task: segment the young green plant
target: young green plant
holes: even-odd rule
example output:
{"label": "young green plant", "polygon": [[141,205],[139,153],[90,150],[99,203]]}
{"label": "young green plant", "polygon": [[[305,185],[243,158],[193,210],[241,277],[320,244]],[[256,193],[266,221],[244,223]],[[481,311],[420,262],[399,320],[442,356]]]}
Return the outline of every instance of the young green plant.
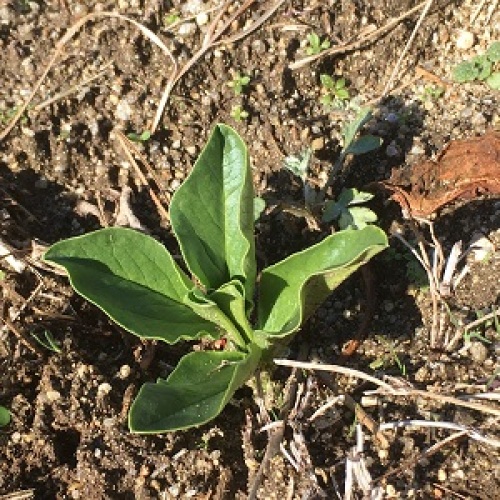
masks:
{"label": "young green plant", "polygon": [[313,32],[307,35],[307,42],[306,53],[309,55],[315,55],[320,53],[324,50],[328,49],[330,46],[330,42],[327,38],[321,41],[320,36]]}
{"label": "young green plant", "polygon": [[193,279],[179,266],[165,247],[151,237],[127,228],[107,228],[56,243],[44,255],[45,260],[66,268],[75,291],[100,308],[121,327],[143,339],[155,339],[171,344],[184,340],[225,337],[227,341],[225,351],[195,351],[184,356],[168,378],[146,383],[142,386],[129,412],[129,426],[132,432],[155,433],[184,429],[206,423],[220,413],[238,388],[250,378],[261,363],[269,359],[281,342],[290,340],[304,322],[340,283],[387,246],[387,237],[381,229],[371,226],[358,230],[340,231],[327,237],[319,243],[262,270],[258,284],[254,242],[254,199],[251,170],[246,146],[234,130],[220,123],[215,128],[190,174],[174,195],[170,207],[171,224],[186,266]]}
{"label": "young green plant", "polygon": [[483,54],[461,62],[453,68],[452,75],[454,80],[459,83],[470,82],[477,80],[484,81],[491,88],[495,90],[500,89],[500,71],[494,71],[494,67],[500,60],[500,40],[491,44],[487,51]]}
{"label": "young green plant", "polygon": [[320,80],[323,90],[323,94],[320,101],[324,106],[328,107],[332,106],[337,107],[342,107],[345,101],[350,100],[350,95],[346,86],[346,82],[345,78],[340,78],[336,79],[327,74],[320,74]]}

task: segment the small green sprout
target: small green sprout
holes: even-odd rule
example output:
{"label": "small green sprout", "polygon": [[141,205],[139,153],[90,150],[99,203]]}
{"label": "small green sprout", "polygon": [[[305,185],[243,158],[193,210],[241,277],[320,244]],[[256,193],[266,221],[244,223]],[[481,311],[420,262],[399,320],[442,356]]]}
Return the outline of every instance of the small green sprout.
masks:
{"label": "small green sprout", "polygon": [[163,22],[165,26],[170,26],[180,21],[180,14],[175,11],[165,15],[163,19]]}
{"label": "small green sprout", "polygon": [[327,39],[321,40],[319,36],[314,32],[307,35],[307,41],[308,45],[306,48],[306,53],[309,55],[315,55],[320,53],[330,47],[330,41]]}
{"label": "small green sprout", "polygon": [[337,220],[340,229],[362,229],[368,225],[377,222],[377,215],[369,208],[357,206],[363,204],[372,199],[374,195],[370,193],[359,191],[354,188],[345,189],[345,187],[336,201],[330,200],[325,203],[325,209],[322,218],[323,222],[329,222]]}
{"label": "small green sprout", "polygon": [[11,414],[9,410],[5,407],[1,405],[0,406],[0,428],[7,426],[10,423],[11,419]]}
{"label": "small green sprout", "polygon": [[379,369],[396,364],[402,376],[407,376],[407,370],[405,365],[400,359],[394,345],[394,341],[389,341],[381,336],[377,336],[377,339],[388,349],[389,353],[384,355],[380,356],[372,362],[370,363],[369,367],[373,370]]}
{"label": "small green sprout", "polygon": [[47,330],[44,330],[43,337],[31,331],[31,336],[41,345],[47,349],[58,354],[62,352],[61,348],[57,342],[53,337],[51,332]]}
{"label": "small green sprout", "polygon": [[230,114],[233,119],[239,122],[240,122],[248,118],[249,114],[243,107],[243,106],[239,104],[233,106]]}
{"label": "small green sprout", "polygon": [[435,85],[427,85],[429,86],[425,86],[422,94],[419,98],[423,101],[428,101],[437,100],[442,97],[445,91],[443,87]]}
{"label": "small green sprout", "polygon": [[494,42],[488,49],[485,54],[476,56],[470,59],[463,61],[454,67],[452,73],[453,79],[458,83],[472,82],[478,80],[483,81],[491,88],[495,90],[500,89],[500,71],[493,71],[494,65],[500,61],[500,42]]}
{"label": "small green sprout", "polygon": [[145,130],[140,134],[133,132],[127,134],[128,139],[134,142],[146,142],[150,139],[151,135],[151,133],[149,130]]}
{"label": "small green sprout", "polygon": [[247,75],[243,75],[239,73],[237,73],[232,81],[227,84],[230,88],[232,88],[235,94],[238,95],[242,94],[245,88],[250,82],[250,77]]}
{"label": "small green sprout", "polygon": [[346,87],[346,82],[345,78],[334,79],[328,74],[320,74],[320,80],[323,90],[323,95],[319,101],[325,106],[335,106],[340,107],[345,101],[350,99],[350,95],[348,90]]}

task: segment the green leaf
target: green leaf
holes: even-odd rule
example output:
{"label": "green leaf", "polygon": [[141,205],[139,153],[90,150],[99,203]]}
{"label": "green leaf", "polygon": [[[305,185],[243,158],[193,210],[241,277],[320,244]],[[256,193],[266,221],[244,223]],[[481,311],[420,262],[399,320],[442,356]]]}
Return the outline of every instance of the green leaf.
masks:
{"label": "green leaf", "polygon": [[377,215],[370,208],[354,206],[349,208],[341,213],[339,221],[339,225],[340,229],[362,229],[371,223],[375,223],[377,220]]}
{"label": "green leaf", "polygon": [[495,90],[499,90],[500,88],[500,72],[493,72],[485,81],[487,85],[491,88]]}
{"label": "green leaf", "polygon": [[496,41],[491,44],[486,53],[486,55],[491,62],[499,62],[500,60],[500,41]]}
{"label": "green leaf", "polygon": [[335,90],[335,94],[338,99],[343,100],[349,99],[349,92],[348,90],[344,88],[340,88],[340,89]]}
{"label": "green leaf", "polygon": [[345,88],[346,82],[345,78],[339,78],[335,83],[335,88],[336,90],[340,90]]}
{"label": "green leaf", "polygon": [[470,61],[463,61],[454,67],[452,72],[452,76],[453,80],[459,83],[463,83],[467,82],[472,81],[478,77],[479,71],[477,67]]}
{"label": "green leaf", "polygon": [[482,81],[486,79],[487,77],[491,75],[492,67],[492,63],[486,56],[482,55],[481,56],[477,56],[472,59],[473,64],[477,67],[478,70],[477,79]]}
{"label": "green leaf", "polygon": [[232,282],[225,284],[217,290],[205,295],[200,290],[194,289],[189,295],[189,304],[193,310],[197,314],[201,317],[215,324],[231,338],[237,346],[244,350],[246,345],[251,342],[252,334],[252,329],[247,319],[243,286],[238,280],[233,280]]}
{"label": "green leaf", "polygon": [[243,141],[233,129],[225,125],[219,124],[215,128],[190,174],[174,195],[172,200],[170,213],[172,225],[188,268],[207,289],[216,289],[235,278],[239,279],[245,286],[245,296],[248,302],[252,300],[256,269],[254,250],[253,189],[247,149]]}
{"label": "green leaf", "polygon": [[263,270],[260,282],[260,295],[258,305],[258,322],[257,329],[265,331],[269,336],[285,337],[298,329],[306,318],[310,316],[332,291],[361,266],[382,250],[387,247],[387,237],[379,227],[369,226],[362,230],[348,230],[335,233],[316,245],[290,256],[284,260]]}
{"label": "green leaf", "polygon": [[343,130],[344,142],[343,146],[344,150],[348,149],[353,140],[356,135],[361,129],[372,117],[371,107],[363,107],[365,108],[360,108],[354,120],[350,122],[345,126]]}
{"label": "green leaf", "polygon": [[6,426],[10,423],[11,419],[11,414],[9,410],[3,406],[0,405],[0,428]]}
{"label": "green leaf", "polygon": [[252,345],[248,354],[235,351],[204,351],[191,353],[183,357],[173,372],[166,380],[158,379],[157,383],[148,383],[144,384],[132,406],[129,415],[129,427],[132,432],[149,434],[190,428],[210,421],[220,413],[238,388],[253,374],[260,360],[261,352],[257,346]]}
{"label": "green leaf", "polygon": [[379,148],[383,142],[381,138],[376,136],[370,135],[365,135],[353,141],[349,145],[346,149],[346,154],[352,154],[356,155],[365,154]]}
{"label": "green leaf", "polygon": [[320,74],[320,81],[322,86],[328,89],[333,89],[335,85],[335,81],[334,80],[330,75],[326,74]]}
{"label": "green leaf", "polygon": [[143,338],[158,339],[172,344],[182,338],[191,339],[204,334],[217,335],[215,326],[196,315],[185,303],[188,292],[193,286],[190,280],[178,266],[163,245],[152,238],[136,231],[124,228],[107,228],[56,243],[44,255],[45,260],[64,267],[68,271],[71,284],[77,292],[104,311],[111,319],[130,332]]}

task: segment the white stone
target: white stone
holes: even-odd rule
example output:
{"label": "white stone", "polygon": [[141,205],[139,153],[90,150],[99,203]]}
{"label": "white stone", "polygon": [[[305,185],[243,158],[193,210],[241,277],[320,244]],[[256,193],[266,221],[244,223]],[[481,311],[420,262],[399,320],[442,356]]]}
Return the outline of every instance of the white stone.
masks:
{"label": "white stone", "polygon": [[461,50],[468,50],[473,47],[473,46],[475,42],[475,38],[474,34],[468,31],[464,30],[460,30],[457,37],[456,42],[456,47]]}

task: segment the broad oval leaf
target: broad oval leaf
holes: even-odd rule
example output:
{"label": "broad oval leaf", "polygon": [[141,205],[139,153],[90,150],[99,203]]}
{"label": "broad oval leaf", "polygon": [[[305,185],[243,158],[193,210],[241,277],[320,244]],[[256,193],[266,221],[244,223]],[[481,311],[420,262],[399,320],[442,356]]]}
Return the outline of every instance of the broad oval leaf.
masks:
{"label": "broad oval leaf", "polygon": [[78,293],[104,311],[111,319],[130,332],[144,338],[162,340],[172,344],[183,338],[195,338],[205,334],[214,336],[218,335],[216,325],[196,315],[186,303],[186,297],[193,285],[187,276],[177,265],[165,247],[151,237],[130,229],[122,228],[107,228],[56,243],[44,254],[44,259],[63,267],[68,271],[71,284]]}
{"label": "broad oval leaf", "polygon": [[207,289],[216,289],[235,278],[240,280],[245,286],[245,298],[250,302],[252,298],[256,272],[254,249],[254,212],[252,180],[247,149],[243,141],[235,131],[226,125],[219,124],[215,128],[190,174],[173,196],[170,212],[172,227],[178,239],[184,258],[189,269]]}
{"label": "broad oval leaf", "polygon": [[204,424],[219,415],[234,393],[254,372],[260,360],[261,350],[252,344],[248,353],[233,351],[204,351],[191,353],[183,357],[167,380],[160,379],[155,383],[147,383],[143,385],[129,412],[129,427],[132,432],[148,434],[180,430]]}
{"label": "broad oval leaf", "polygon": [[387,237],[379,227],[369,226],[361,230],[348,230],[337,232],[319,243],[303,251],[294,254],[280,262],[263,270],[259,286],[260,294],[258,304],[258,322],[257,329],[264,332],[271,337],[284,337],[296,331],[307,317],[312,314],[333,290],[362,265],[368,261],[375,255],[387,247]]}

